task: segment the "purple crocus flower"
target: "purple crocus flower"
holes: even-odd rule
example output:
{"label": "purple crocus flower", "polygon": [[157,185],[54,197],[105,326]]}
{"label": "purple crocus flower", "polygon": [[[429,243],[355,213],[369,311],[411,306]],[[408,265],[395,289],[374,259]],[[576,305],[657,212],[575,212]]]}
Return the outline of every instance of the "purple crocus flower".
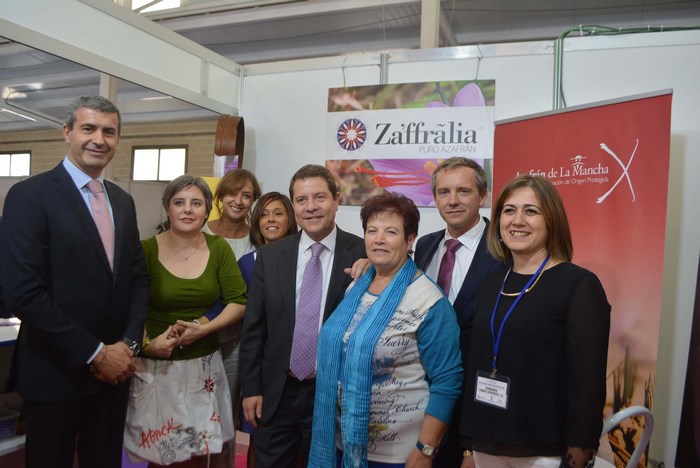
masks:
{"label": "purple crocus flower", "polygon": [[[485,106],[486,104],[482,91],[476,83],[469,83],[460,89],[457,93],[452,104],[452,107],[462,107]],[[450,107],[443,102],[435,101],[429,101],[426,106],[427,108],[444,107]]]}
{"label": "purple crocus flower", "polygon": [[368,161],[374,169],[359,167],[355,168],[356,171],[372,175],[372,183],[377,187],[382,188],[390,192],[402,194],[412,199],[417,206],[434,206],[431,181],[433,172],[439,161],[426,159],[373,159]]}

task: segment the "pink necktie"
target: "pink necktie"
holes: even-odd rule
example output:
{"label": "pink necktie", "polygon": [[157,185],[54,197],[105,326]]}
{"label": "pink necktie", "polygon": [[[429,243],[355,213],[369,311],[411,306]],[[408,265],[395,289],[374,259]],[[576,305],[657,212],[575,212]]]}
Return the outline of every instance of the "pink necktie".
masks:
{"label": "pink necktie", "polygon": [[98,230],[110,264],[110,268],[113,268],[114,246],[114,229],[108,205],[104,195],[104,191],[102,183],[98,179],[93,179],[87,185],[91,195],[91,199],[92,215]]}
{"label": "pink necktie", "polygon": [[319,319],[321,311],[321,303],[323,279],[320,255],[324,248],[324,244],[316,243],[311,246],[312,256],[305,268],[300,293],[299,303],[296,314],[290,362],[290,372],[301,381],[314,373],[316,362],[316,352],[319,328]]}
{"label": "pink necktie", "polygon": [[462,245],[458,239],[450,239],[446,241],[447,249],[441,261],[437,282],[444,292],[445,296],[449,296],[451,282],[455,261],[455,253]]}

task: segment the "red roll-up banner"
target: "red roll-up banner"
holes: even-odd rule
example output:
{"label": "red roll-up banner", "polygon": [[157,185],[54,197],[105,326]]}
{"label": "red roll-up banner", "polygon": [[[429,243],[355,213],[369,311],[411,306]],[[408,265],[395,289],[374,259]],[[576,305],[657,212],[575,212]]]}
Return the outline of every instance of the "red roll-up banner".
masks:
{"label": "red roll-up banner", "polygon": [[[672,92],[665,91],[570,108],[496,123],[494,154],[494,198],[506,183],[518,174],[528,173],[543,175],[554,184],[563,198],[572,231],[574,247],[574,262],[596,273],[602,282],[612,308],[612,315],[607,375],[608,393],[605,411],[606,418],[626,406],[643,405],[653,410],[654,386],[661,309],[670,143],[670,128]],[[630,442],[641,435],[641,421],[631,418],[601,443],[599,455],[611,461],[614,455],[618,466],[628,457]]]}

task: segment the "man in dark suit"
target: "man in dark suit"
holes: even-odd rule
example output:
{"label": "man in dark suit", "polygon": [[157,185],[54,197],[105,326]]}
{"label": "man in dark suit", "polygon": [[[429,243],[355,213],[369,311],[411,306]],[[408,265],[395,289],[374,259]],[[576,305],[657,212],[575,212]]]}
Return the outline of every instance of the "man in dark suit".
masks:
{"label": "man in dark suit", "polygon": [[[0,281],[0,318],[9,318],[12,316],[7,309],[5,305],[4,299],[4,295],[2,291],[2,284]],[[0,216],[0,226],[2,221]],[[2,248],[1,245],[0,248]]]}
{"label": "man in dark suit", "polygon": [[119,110],[107,99],[98,96],[77,98],[71,105],[63,133],[68,149],[66,158],[50,171],[34,176],[13,186],[6,197],[1,233],[1,277],[7,309],[22,320],[15,351],[17,387],[24,400],[27,429],[26,448],[26,466],[30,468],[72,467],[76,449],[81,467],[120,467],[122,440],[130,376],[133,371],[132,359],[140,348],[147,308],[149,279],[140,243],[133,200],[125,191],[102,178],[102,170],[114,157],[121,130],[121,120]]}
{"label": "man in dark suit", "polygon": [[[476,310],[476,292],[483,278],[504,266],[492,257],[486,246],[486,232],[489,221],[479,215],[479,208],[483,207],[488,195],[487,181],[482,167],[471,159],[455,157],[444,161],[436,168],[432,176],[432,189],[436,206],[441,216],[447,225],[445,229],[421,237],[417,242],[415,256],[416,265],[437,282],[448,240],[454,239],[458,241],[449,289],[445,293],[455,309],[460,329],[460,344],[463,366],[466,370],[473,320]],[[462,460],[462,452],[459,446],[459,426],[462,401],[458,401],[453,412],[453,420],[437,454],[433,466],[443,468],[460,467]]]}
{"label": "man in dark suit", "polygon": [[291,361],[298,343],[296,327],[304,326],[300,309],[304,309],[311,297],[300,297],[305,270],[312,262],[312,255],[317,243],[323,244],[319,257],[323,281],[319,309],[314,320],[306,320],[316,339],[321,325],[341,301],[352,278],[344,273],[357,259],[366,257],[363,240],[335,227],[335,216],[339,202],[339,193],[335,179],[324,166],[308,165],[301,168],[292,178],[290,185],[290,195],[301,232],[266,245],[260,249],[255,263],[245,318],[240,353],[244,417],[256,427],[254,444],[256,465],[261,468],[295,467],[298,456],[302,466],[307,466],[310,443],[315,384],[315,348],[309,375],[295,375]]}

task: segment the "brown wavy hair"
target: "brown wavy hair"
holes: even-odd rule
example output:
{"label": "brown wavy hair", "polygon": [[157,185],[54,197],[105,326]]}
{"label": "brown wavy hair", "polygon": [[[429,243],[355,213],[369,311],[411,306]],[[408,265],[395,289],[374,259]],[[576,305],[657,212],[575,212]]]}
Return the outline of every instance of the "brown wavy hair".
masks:
{"label": "brown wavy hair", "polygon": [[[218,183],[214,196],[214,201],[219,213],[223,213],[222,204],[223,197],[227,195],[236,195],[241,191],[249,180],[253,187],[253,201],[259,199],[262,193],[259,183],[253,173],[245,169],[235,169],[226,173]],[[250,210],[246,216],[250,223]]]}
{"label": "brown wavy hair", "polygon": [[547,236],[546,247],[549,254],[553,257],[560,260],[570,262],[573,255],[573,248],[570,229],[565,209],[561,197],[550,181],[543,177],[528,174],[524,174],[513,179],[505,185],[492,209],[492,221],[489,226],[487,237],[487,244],[489,252],[497,259],[503,262],[508,262],[512,261],[512,255],[501,239],[500,232],[500,217],[505,203],[517,190],[528,187],[533,190],[541,206],[542,213],[547,229]]}

